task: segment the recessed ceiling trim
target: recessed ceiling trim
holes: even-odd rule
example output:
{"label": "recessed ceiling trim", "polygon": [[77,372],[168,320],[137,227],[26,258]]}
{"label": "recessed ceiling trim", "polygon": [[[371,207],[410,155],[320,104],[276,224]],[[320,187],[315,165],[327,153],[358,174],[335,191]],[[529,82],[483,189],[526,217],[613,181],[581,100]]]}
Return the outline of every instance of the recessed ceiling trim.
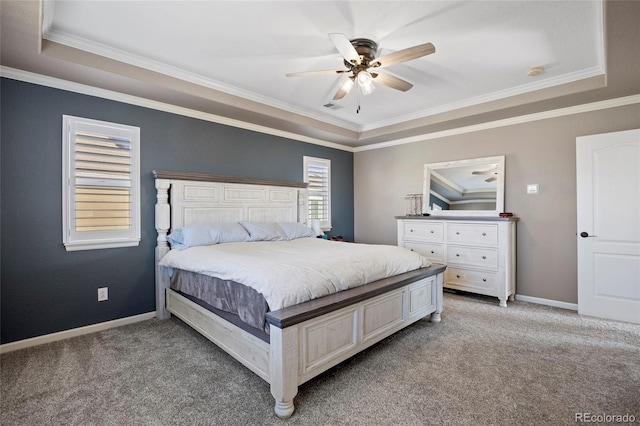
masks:
{"label": "recessed ceiling trim", "polygon": [[[445,113],[464,108],[476,106],[481,104],[526,94],[541,90],[576,82],[594,77],[603,76],[605,73],[603,67],[597,66],[592,68],[539,81],[530,83],[505,90],[499,91],[476,97],[465,99],[464,101],[452,103],[435,108],[420,110],[404,116],[400,119],[396,118],[378,122],[363,126],[361,130],[363,132],[374,130],[384,127],[399,124],[408,121],[415,120],[442,113]],[[604,82],[598,86],[604,87]]]}
{"label": "recessed ceiling trim", "polygon": [[441,138],[496,128],[571,115],[631,105],[640,104],[640,94],[617,98],[521,116],[436,132],[428,133],[407,138],[397,139],[375,144],[358,147],[353,147],[293,133],[278,130],[191,109],[99,88],[0,65],[0,77],[7,78],[39,85],[102,98],[199,119],[216,123],[286,138],[354,153]]}
{"label": "recessed ceiling trim", "polygon": [[583,113],[625,106],[636,104],[640,104],[640,95],[632,95],[624,97],[595,102],[531,114],[499,120],[492,121],[468,126],[425,134],[368,145],[354,148],[354,152],[359,152],[430,140],[485,130],[542,120]]}
{"label": "recessed ceiling trim", "polygon": [[349,152],[353,152],[353,147],[306,136],[295,133],[288,132],[208,113],[135,96],[82,84],[0,65],[0,77],[21,81],[34,84],[115,101],[189,117],[217,123],[243,129],[286,138]]}
{"label": "recessed ceiling trim", "polygon": [[307,109],[295,107],[284,102],[248,91],[207,78],[199,74],[191,72],[138,55],[98,43],[54,29],[50,29],[42,34],[42,38],[50,42],[66,46],[82,51],[158,73],[225,93],[234,96],[297,114],[346,129],[355,132],[362,132],[361,127],[337,118],[315,113]]}

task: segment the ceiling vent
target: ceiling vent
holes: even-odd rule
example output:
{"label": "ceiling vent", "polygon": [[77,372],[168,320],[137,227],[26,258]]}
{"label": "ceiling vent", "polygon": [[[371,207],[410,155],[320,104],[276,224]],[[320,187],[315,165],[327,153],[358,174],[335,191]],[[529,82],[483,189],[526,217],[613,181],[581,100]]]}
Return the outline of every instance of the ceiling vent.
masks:
{"label": "ceiling vent", "polygon": [[344,106],[330,102],[327,103],[323,105],[323,106],[330,109],[337,110],[344,108]]}

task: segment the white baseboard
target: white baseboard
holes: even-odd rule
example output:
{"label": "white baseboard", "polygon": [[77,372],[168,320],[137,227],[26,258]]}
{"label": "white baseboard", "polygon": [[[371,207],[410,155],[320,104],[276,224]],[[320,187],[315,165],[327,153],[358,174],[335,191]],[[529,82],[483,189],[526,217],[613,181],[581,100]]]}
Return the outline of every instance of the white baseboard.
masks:
{"label": "white baseboard", "polygon": [[578,311],[578,305],[576,304],[553,300],[534,297],[516,294],[516,300],[533,303],[566,309],[571,310]]}
{"label": "white baseboard", "polygon": [[[155,318],[156,311],[92,325],[54,333],[0,345],[0,354],[56,341],[109,329]],[[570,303],[516,294],[516,300],[544,305],[577,311],[579,305]]]}
{"label": "white baseboard", "polygon": [[155,318],[156,311],[128,317],[77,328],[49,334],[0,345],[0,354],[56,341],[109,329],[125,325],[143,321]]}

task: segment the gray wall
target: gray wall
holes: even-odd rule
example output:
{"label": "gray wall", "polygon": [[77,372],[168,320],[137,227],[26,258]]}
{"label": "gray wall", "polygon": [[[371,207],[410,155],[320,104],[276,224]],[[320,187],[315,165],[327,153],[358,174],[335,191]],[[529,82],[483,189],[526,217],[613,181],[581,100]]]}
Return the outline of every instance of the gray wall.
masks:
{"label": "gray wall", "polygon": [[[148,312],[155,310],[154,293],[154,251],[156,236],[154,225],[155,190],[152,175],[153,169],[303,181],[302,162],[305,155],[331,159],[332,165],[332,235],[342,235],[353,241],[353,153],[300,142],[98,98],[30,84],[2,78],[1,83],[1,224],[0,342],[4,343]],[[139,247],[69,252],[65,251],[62,241],[62,153],[62,118],[65,114],[141,127],[141,174],[142,240]],[[109,301],[97,303],[97,287],[109,286]]]}
{"label": "gray wall", "polygon": [[[640,105],[635,105],[567,116],[375,150],[356,152],[354,162],[355,225],[356,241],[393,244],[397,242],[395,216],[404,214],[404,194],[421,192],[424,163],[505,155],[505,211],[514,212],[520,219],[517,226],[517,294],[577,304],[576,170],[575,149],[577,136],[640,128]],[[526,195],[526,184],[540,184],[540,194]]]}

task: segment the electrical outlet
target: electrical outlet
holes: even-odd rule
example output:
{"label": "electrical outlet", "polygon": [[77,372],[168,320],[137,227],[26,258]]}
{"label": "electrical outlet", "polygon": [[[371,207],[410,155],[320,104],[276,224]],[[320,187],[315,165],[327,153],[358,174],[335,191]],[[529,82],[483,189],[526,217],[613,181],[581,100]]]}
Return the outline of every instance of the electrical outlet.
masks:
{"label": "electrical outlet", "polygon": [[108,287],[101,287],[103,288],[98,288],[98,301],[104,301],[108,300]]}

